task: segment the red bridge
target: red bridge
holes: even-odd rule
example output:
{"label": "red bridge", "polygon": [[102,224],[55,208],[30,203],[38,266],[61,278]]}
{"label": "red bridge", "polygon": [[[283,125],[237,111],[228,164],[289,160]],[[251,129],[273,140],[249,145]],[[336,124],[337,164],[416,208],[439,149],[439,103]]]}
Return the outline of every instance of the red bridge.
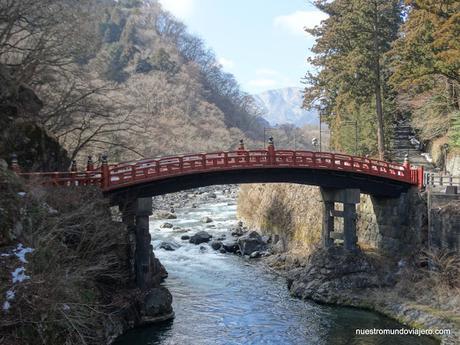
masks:
{"label": "red bridge", "polygon": [[[421,186],[423,179],[423,168],[412,168],[409,163],[399,164],[342,154],[322,152],[283,150],[275,150],[272,142],[266,150],[245,150],[243,144],[237,151],[204,153],[140,160],[115,164],[108,164],[107,157],[103,157],[101,167],[95,168],[90,157],[85,171],[77,171],[75,163],[70,172],[20,173],[23,177],[40,180],[43,184],[62,186],[78,186],[96,185],[101,187],[102,191],[116,203],[126,197],[146,197],[174,192],[185,189],[218,184],[286,182],[321,186],[327,188],[355,188],[365,193],[377,196],[397,197],[411,186]],[[17,163],[12,169],[18,170]]]}
{"label": "red bridge", "polygon": [[[345,250],[355,250],[357,245],[356,221],[357,217],[356,206],[360,201],[360,193],[366,193],[378,197],[397,197],[411,187],[423,185],[423,168],[412,168],[407,160],[403,165],[365,158],[333,153],[285,150],[275,150],[272,140],[266,150],[245,150],[242,143],[238,151],[205,153],[141,160],[110,165],[107,161],[107,157],[103,157],[101,166],[95,169],[90,157],[85,171],[78,172],[75,162],[70,172],[20,173],[16,159],[12,163],[12,169],[24,177],[46,185],[67,186],[99,186],[113,205],[118,205],[121,212],[123,221],[129,229],[134,229],[136,240],[136,277],[138,286],[145,290],[151,285],[151,237],[149,231],[149,217],[152,213],[152,196],[208,185],[225,184],[285,182],[320,186],[323,201],[322,244],[326,248],[334,245],[334,241],[342,239]],[[343,218],[343,231],[334,228],[334,216]],[[335,208],[336,203],[344,204],[340,210]]]}

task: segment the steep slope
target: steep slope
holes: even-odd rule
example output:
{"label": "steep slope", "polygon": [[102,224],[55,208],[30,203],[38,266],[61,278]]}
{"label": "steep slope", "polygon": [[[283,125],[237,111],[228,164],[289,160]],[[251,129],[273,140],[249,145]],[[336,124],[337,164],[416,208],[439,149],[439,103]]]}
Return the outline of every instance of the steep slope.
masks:
{"label": "steep slope", "polygon": [[293,124],[299,127],[306,125],[318,124],[318,114],[314,111],[307,111],[301,108],[302,102],[302,89],[295,87],[290,87],[288,88],[270,90],[253,96],[257,105],[261,107],[262,111],[262,115],[272,126],[284,124]]}

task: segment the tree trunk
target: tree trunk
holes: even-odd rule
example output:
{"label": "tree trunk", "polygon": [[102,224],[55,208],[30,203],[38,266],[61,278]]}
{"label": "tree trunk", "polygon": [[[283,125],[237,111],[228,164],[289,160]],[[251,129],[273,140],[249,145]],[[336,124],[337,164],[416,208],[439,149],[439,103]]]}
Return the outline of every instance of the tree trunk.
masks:
{"label": "tree trunk", "polygon": [[378,11],[378,5],[375,1],[374,18],[374,33],[373,37],[374,55],[374,63],[375,83],[374,87],[375,95],[376,106],[377,128],[377,136],[378,146],[379,160],[385,160],[385,149],[384,126],[384,118],[382,102],[381,78],[380,67],[380,53],[378,31],[379,26]]}
{"label": "tree trunk", "polygon": [[[385,158],[385,149],[384,126],[384,119],[382,101],[381,91],[380,78],[378,77],[375,84],[375,93],[376,105],[377,127],[377,137],[378,145],[379,159],[384,160]],[[380,69],[378,65],[377,67],[378,72],[378,76],[380,73]]]}

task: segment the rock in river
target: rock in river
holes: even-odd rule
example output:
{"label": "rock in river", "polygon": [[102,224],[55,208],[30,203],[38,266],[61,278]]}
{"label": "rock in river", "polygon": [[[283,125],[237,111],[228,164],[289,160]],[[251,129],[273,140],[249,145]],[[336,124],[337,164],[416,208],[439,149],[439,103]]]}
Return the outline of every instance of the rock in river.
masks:
{"label": "rock in river", "polygon": [[252,258],[257,258],[261,257],[261,253],[259,251],[255,251],[251,253],[249,257]]}
{"label": "rock in river", "polygon": [[205,231],[200,231],[191,237],[189,242],[195,244],[199,244],[207,242],[209,242],[209,241],[212,237],[210,234]]}
{"label": "rock in river", "polygon": [[207,217],[203,217],[201,220],[202,223],[210,223],[214,221],[209,217],[205,216]]}
{"label": "rock in river", "polygon": [[222,241],[222,246],[225,250],[227,252],[232,253],[236,253],[236,252],[238,249],[238,245],[236,241],[237,240],[229,239],[231,240],[227,240],[223,242]]}
{"label": "rock in river", "polygon": [[214,241],[211,243],[211,247],[215,250],[219,250],[222,246],[222,242],[218,241]]}
{"label": "rock in river", "polygon": [[238,237],[237,243],[242,254],[243,255],[249,255],[256,251],[261,251],[265,250],[266,245],[262,239],[262,237],[255,231],[253,231],[248,234],[244,235],[239,238]]}
{"label": "rock in river", "polygon": [[182,237],[181,235],[181,240],[189,240],[190,238],[190,236],[188,235],[183,235]]}
{"label": "rock in river", "polygon": [[175,219],[178,217],[172,212],[164,211],[160,211],[156,213],[155,216],[156,219]]}
{"label": "rock in river", "polygon": [[164,287],[160,286],[152,289],[149,292],[146,296],[144,302],[144,315],[142,318],[142,323],[145,324],[153,323],[167,320],[173,317],[174,315],[172,308],[172,296],[170,292]]}
{"label": "rock in river", "polygon": [[168,224],[167,222],[163,224],[159,227],[162,228],[173,228],[173,224],[169,223]]}
{"label": "rock in river", "polygon": [[159,246],[160,249],[163,249],[167,251],[173,251],[180,247],[178,244],[170,242],[163,241]]}

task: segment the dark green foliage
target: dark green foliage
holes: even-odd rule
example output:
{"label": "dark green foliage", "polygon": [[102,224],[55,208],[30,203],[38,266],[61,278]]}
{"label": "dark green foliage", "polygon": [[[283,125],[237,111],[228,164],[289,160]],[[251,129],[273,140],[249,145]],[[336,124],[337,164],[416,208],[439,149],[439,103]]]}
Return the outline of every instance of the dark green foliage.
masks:
{"label": "dark green foliage", "polygon": [[[342,141],[341,137],[350,137],[344,131],[350,130],[342,124],[351,121],[358,121],[360,127],[367,136],[360,136],[360,146],[363,152],[379,153],[382,158],[385,150],[384,133],[386,120],[390,115],[387,107],[383,107],[393,99],[388,92],[386,66],[384,53],[390,49],[390,44],[397,36],[398,28],[401,21],[401,1],[395,0],[388,1],[374,0],[336,0],[332,1],[318,0],[315,5],[330,16],[319,27],[306,30],[316,38],[316,43],[312,49],[316,55],[308,60],[312,65],[318,67],[320,72],[316,74],[308,73],[305,78],[306,84],[304,106],[308,108],[317,107],[332,129],[332,146],[337,149],[350,151],[349,145]],[[369,131],[373,127],[375,131]]]}
{"label": "dark green foliage", "polygon": [[460,105],[460,46],[458,37],[460,33],[460,1],[450,0],[405,0],[408,10],[407,19],[401,29],[401,36],[394,42],[392,50],[387,54],[391,60],[392,75],[390,80],[393,87],[400,95],[400,108],[407,108],[412,112],[412,124],[419,132],[423,140],[434,140],[447,134],[451,139],[453,145],[458,146],[459,129],[457,117]]}

